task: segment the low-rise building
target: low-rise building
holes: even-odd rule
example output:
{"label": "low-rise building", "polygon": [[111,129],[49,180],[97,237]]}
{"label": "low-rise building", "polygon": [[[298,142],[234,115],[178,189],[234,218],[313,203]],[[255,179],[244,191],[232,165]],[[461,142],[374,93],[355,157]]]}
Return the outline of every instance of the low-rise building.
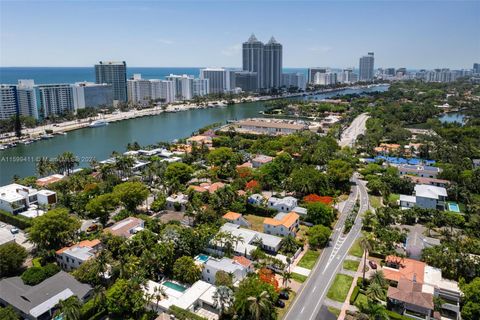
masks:
{"label": "low-rise building", "polygon": [[53,174],[36,180],[36,185],[40,187],[44,187],[52,183],[53,183],[57,182],[65,178],[65,176],[61,174]]}
{"label": "low-rise building", "polygon": [[446,200],[447,196],[447,192],[445,188],[431,185],[420,184],[415,186],[414,190],[414,194],[412,196],[406,195],[400,195],[400,207],[403,209],[407,209],[411,208],[416,207],[427,209],[435,209],[444,211],[447,205]]}
{"label": "low-rise building", "polygon": [[11,306],[22,319],[37,320],[51,319],[52,318],[60,300],[65,300],[75,295],[82,303],[89,299],[93,291],[90,285],[81,283],[72,276],[64,271],[60,271],[51,277],[34,286],[25,285],[21,277],[4,278],[0,282],[0,305],[5,306]]}
{"label": "low-rise building", "polygon": [[198,135],[190,137],[186,141],[189,146],[190,145],[196,144],[198,146],[205,145],[211,147],[213,142],[213,140],[211,136],[203,135]]}
{"label": "low-rise building", "polygon": [[204,192],[208,192],[211,194],[224,187],[225,187],[225,184],[221,182],[210,183],[208,182],[204,182],[197,186],[198,185],[190,185],[189,188],[194,190],[194,191],[202,193]]}
{"label": "low-rise building", "polygon": [[83,263],[94,257],[100,249],[101,243],[97,238],[93,240],[86,240],[79,242],[79,243],[69,247],[65,247],[56,251],[56,259],[58,264],[66,271],[70,271],[79,267]]}
{"label": "low-rise building", "polygon": [[268,208],[274,209],[281,212],[291,212],[296,206],[297,208],[298,201],[296,198],[289,196],[283,198],[271,197],[268,200]]}
{"label": "low-rise building", "polygon": [[263,155],[257,155],[256,157],[251,160],[252,166],[254,168],[258,168],[265,164],[272,162],[274,158],[269,156]]}
{"label": "low-rise building", "polygon": [[34,217],[41,214],[38,209],[38,205],[43,206],[55,204],[57,202],[56,193],[48,190],[39,190],[14,183],[12,184],[0,187],[0,209],[15,214],[21,214],[30,217]]}
{"label": "low-rise building", "polygon": [[415,176],[411,175],[404,175],[403,178],[406,178],[412,181],[413,183],[418,184],[422,184],[436,186],[445,188],[449,186],[450,185],[450,181],[442,179],[431,178]]}
{"label": "low-rise building", "polygon": [[247,228],[250,227],[250,223],[244,218],[242,214],[235,212],[230,211],[223,215],[223,219],[227,220],[229,223],[238,224],[236,225],[247,227]]}
{"label": "low-rise building", "polygon": [[186,210],[186,206],[188,202],[188,196],[184,194],[180,193],[179,194],[175,194],[168,197],[167,196],[166,203],[166,207],[168,210],[179,211],[184,211]]}
{"label": "low-rise building", "polygon": [[248,203],[254,205],[260,206],[264,204],[265,200],[265,199],[262,195],[257,193],[258,194],[253,194],[248,197],[247,200]]}
{"label": "low-rise building", "polygon": [[441,314],[447,316],[446,319],[459,319],[460,315],[460,299],[462,294],[460,290],[457,282],[445,279],[442,276],[441,270],[427,265],[423,262],[411,259],[392,256],[387,256],[385,260],[386,264],[383,268],[383,272],[387,280],[398,285],[388,287],[387,298],[394,311],[417,320],[419,316],[424,319],[434,319],[434,297],[441,298],[444,302],[441,307]]}
{"label": "low-rise building", "polygon": [[120,236],[126,238],[130,238],[136,233],[144,229],[144,220],[134,217],[128,217],[116,223],[110,227],[104,229],[104,233],[109,233],[116,236]]}
{"label": "low-rise building", "polygon": [[217,272],[220,271],[226,272],[232,276],[232,282],[234,285],[238,285],[240,281],[244,279],[248,275],[249,270],[241,264],[232,259],[224,257],[220,259],[209,257],[209,259],[203,263],[202,270],[202,280],[203,280],[211,284],[215,284],[216,276]]}
{"label": "low-rise building", "polygon": [[416,165],[412,165],[404,164],[402,165],[398,165],[397,167],[400,175],[413,175],[421,177],[433,178],[437,178],[438,174],[442,172],[441,168],[430,166]]}
{"label": "low-rise building", "polygon": [[286,213],[280,212],[273,218],[265,218],[263,224],[264,231],[265,233],[283,237],[288,235],[295,236],[297,231],[299,227],[299,215],[294,212]]}
{"label": "low-rise building", "polygon": [[278,119],[260,120],[262,119],[248,119],[236,122],[236,129],[241,132],[246,132],[259,134],[274,135],[286,135],[294,133],[305,130],[308,130],[308,126],[304,124],[298,122],[286,121]]}

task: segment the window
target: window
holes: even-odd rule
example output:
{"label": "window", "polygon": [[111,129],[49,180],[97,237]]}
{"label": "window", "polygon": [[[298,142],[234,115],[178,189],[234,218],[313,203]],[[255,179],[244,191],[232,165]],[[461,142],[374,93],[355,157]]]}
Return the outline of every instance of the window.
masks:
{"label": "window", "polygon": [[207,269],[207,273],[210,273],[210,271],[211,270]]}

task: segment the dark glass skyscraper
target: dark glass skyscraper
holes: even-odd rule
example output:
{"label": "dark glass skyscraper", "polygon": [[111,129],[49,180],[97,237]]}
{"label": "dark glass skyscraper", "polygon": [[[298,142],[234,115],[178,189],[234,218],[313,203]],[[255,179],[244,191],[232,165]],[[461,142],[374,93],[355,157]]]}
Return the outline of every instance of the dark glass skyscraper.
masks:
{"label": "dark glass skyscraper", "polygon": [[243,50],[242,54],[243,58],[243,71],[257,72],[257,82],[256,80],[257,89],[264,87],[263,71],[264,57],[264,44],[256,38],[253,33],[248,40],[248,41],[243,43]]}
{"label": "dark glass skyscraper", "polygon": [[360,58],[359,65],[359,80],[362,81],[372,81],[374,77],[374,54],[373,52],[369,52],[367,56],[363,56]]}
{"label": "dark glass skyscraper", "polygon": [[120,62],[104,62],[100,61],[95,67],[96,83],[99,84],[105,83],[112,84],[113,88],[113,99],[124,102],[127,101],[127,86],[126,65],[126,61]]}
{"label": "dark glass skyscraper", "polygon": [[282,83],[282,45],[275,40],[272,36],[270,40],[264,47],[264,88],[277,88],[281,87]]}

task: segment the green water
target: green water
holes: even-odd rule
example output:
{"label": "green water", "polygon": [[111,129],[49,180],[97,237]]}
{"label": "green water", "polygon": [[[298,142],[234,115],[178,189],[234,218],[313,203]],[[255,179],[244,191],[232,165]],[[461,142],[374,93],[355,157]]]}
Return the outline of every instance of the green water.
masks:
{"label": "green water", "polygon": [[[99,161],[107,159],[113,151],[125,152],[127,143],[137,142],[143,146],[162,141],[169,141],[190,136],[193,132],[207,125],[217,122],[261,116],[258,112],[264,110],[264,102],[253,103],[237,104],[221,108],[197,109],[174,113],[163,113],[158,115],[126,120],[109,124],[108,126],[93,128],[86,128],[68,132],[66,136],[57,136],[48,140],[43,140],[27,145],[20,144],[16,147],[0,151],[0,186],[9,183],[15,174],[23,177],[36,174],[36,163],[40,157],[54,157],[66,151],[72,152],[79,158],[80,166],[87,167],[92,159]],[[347,89],[330,93],[316,95],[314,98],[319,99],[331,97],[340,94],[346,94],[388,90],[388,86],[383,86],[366,89]]]}

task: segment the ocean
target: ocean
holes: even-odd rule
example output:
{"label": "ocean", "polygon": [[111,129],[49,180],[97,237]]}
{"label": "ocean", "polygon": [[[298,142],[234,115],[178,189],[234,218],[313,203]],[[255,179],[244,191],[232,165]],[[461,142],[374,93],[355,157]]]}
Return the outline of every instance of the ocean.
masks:
{"label": "ocean", "polygon": [[[17,84],[19,79],[33,79],[36,84],[71,83],[86,81],[95,82],[95,76],[94,67],[0,67],[0,84]],[[127,67],[127,78],[130,78],[134,74],[140,73],[144,79],[162,79],[171,74],[183,74],[192,75],[198,78],[200,71],[200,67]],[[298,72],[307,73],[307,68],[284,68],[283,72]]]}

